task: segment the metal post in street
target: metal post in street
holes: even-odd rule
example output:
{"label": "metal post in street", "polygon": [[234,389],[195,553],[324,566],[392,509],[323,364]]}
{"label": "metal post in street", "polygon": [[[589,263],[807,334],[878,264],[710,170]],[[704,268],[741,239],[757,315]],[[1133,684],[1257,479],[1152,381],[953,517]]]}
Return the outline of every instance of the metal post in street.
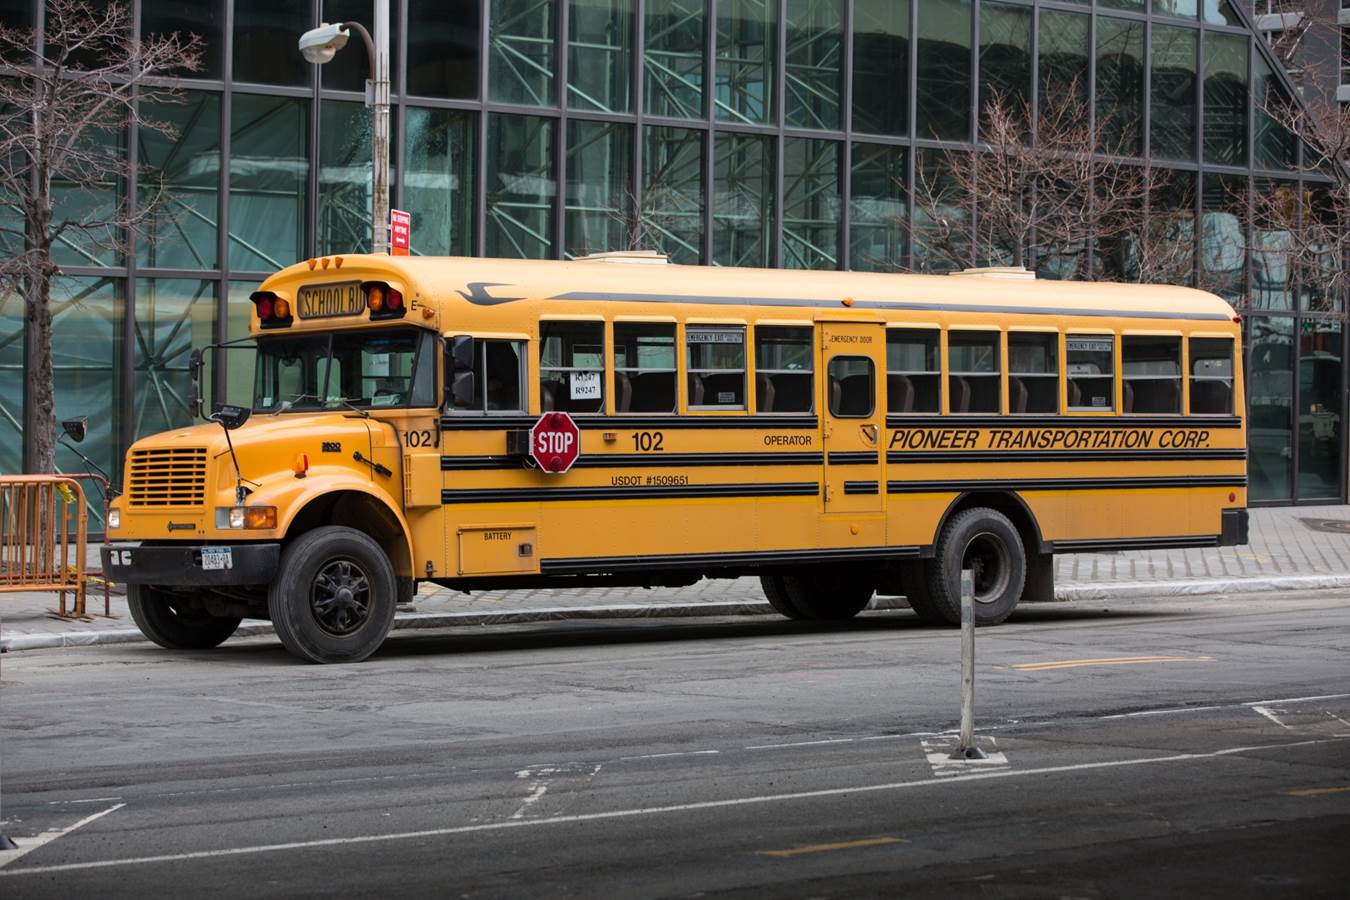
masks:
{"label": "metal post in street", "polygon": [[973,731],[975,632],[974,595],[973,575],[970,569],[961,571],[960,588],[961,620],[962,679],[961,719],[958,748],[951,755],[951,759],[985,759],[985,754],[976,746]]}
{"label": "metal post in street", "polygon": [[361,23],[353,21],[336,24],[325,23],[303,34],[299,40],[299,49],[307,61],[316,64],[326,63],[347,43],[352,29],[359,33],[367,49],[370,77],[367,82],[367,104],[372,110],[372,253],[387,253],[389,249],[389,134],[390,81],[389,50],[390,41],[389,0],[374,0],[374,37]]}

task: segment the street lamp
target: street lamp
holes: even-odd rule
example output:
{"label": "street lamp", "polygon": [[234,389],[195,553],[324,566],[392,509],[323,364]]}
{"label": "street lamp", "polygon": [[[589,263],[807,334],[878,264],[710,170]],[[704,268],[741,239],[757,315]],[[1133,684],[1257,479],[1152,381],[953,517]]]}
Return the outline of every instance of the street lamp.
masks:
{"label": "street lamp", "polygon": [[314,64],[326,64],[347,44],[352,28],[360,34],[368,52],[371,77],[367,82],[367,106],[373,109],[372,161],[372,253],[387,253],[389,248],[388,220],[389,216],[389,156],[388,143],[390,92],[389,69],[389,0],[374,0],[374,39],[364,26],[355,21],[335,24],[324,23],[300,36],[298,43],[299,51],[307,61]]}

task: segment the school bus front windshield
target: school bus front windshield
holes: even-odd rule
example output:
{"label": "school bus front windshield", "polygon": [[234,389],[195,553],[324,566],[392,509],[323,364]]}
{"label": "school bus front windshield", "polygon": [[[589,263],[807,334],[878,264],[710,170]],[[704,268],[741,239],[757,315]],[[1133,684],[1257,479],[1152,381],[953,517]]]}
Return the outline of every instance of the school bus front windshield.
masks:
{"label": "school bus front windshield", "polygon": [[337,332],[262,336],[258,339],[253,408],[257,412],[310,411],[346,406],[373,408],[434,407],[436,403],[435,362],[437,338],[432,332],[414,328],[384,328]]}

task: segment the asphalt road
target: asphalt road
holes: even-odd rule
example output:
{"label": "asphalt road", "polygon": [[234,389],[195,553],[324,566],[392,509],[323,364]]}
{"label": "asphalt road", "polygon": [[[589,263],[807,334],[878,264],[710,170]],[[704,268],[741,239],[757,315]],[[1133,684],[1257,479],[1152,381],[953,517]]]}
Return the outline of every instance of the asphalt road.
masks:
{"label": "asphalt road", "polygon": [[19,841],[20,851],[0,855],[0,891],[6,898],[90,896],[626,896],[1343,897],[1350,878],[1350,592],[1032,607],[978,637],[977,730],[987,761],[950,762],[958,713],[958,634],[921,626],[908,611],[877,613],[830,628],[763,619],[596,622],[399,635],[361,666],[315,667],[294,662],[273,639],[238,640],[212,652],[179,655],[140,645],[12,653],[0,658],[0,830]]}

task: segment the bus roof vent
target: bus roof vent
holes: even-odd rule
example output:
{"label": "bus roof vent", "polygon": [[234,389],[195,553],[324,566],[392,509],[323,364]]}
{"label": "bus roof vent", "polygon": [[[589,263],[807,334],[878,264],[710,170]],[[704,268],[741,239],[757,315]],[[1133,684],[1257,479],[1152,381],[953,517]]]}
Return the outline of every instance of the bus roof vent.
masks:
{"label": "bus roof vent", "polygon": [[981,277],[1008,280],[1032,280],[1036,278],[1035,272],[1022,267],[1013,267],[991,267],[967,268],[960,271],[947,273],[954,276]]}
{"label": "bus roof vent", "polygon": [[576,261],[592,261],[614,263],[657,265],[663,265],[669,262],[668,257],[659,251],[651,250],[623,250],[592,253],[584,256],[576,257]]}

